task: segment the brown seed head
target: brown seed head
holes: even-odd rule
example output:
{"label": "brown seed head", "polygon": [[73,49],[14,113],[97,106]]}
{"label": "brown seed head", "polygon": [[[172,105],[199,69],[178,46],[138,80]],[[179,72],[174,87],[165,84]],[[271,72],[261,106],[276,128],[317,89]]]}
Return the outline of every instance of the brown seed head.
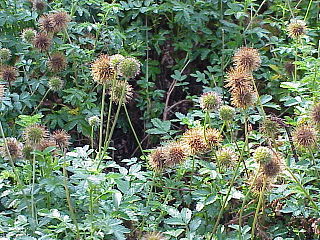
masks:
{"label": "brown seed head", "polygon": [[294,132],[293,133],[293,139],[296,144],[300,147],[305,148],[312,148],[316,146],[317,138],[317,134],[315,129],[309,125],[305,124],[302,124],[304,125],[297,126]]}
{"label": "brown seed head", "polygon": [[60,52],[55,52],[57,53],[53,53],[47,63],[50,70],[54,72],[59,72],[63,70],[64,70],[67,65],[67,61],[65,56],[64,54]]}
{"label": "brown seed head", "polygon": [[219,131],[219,130],[212,128],[206,128],[204,135],[206,142],[210,149],[214,147],[214,146],[218,146],[222,141],[222,136]]}
{"label": "brown seed head", "polygon": [[50,15],[46,14],[42,16],[41,16],[39,20],[40,29],[43,31],[47,32],[48,33],[52,33],[56,32],[55,29],[54,24],[51,19]]}
{"label": "brown seed head", "polygon": [[245,89],[252,88],[252,84],[254,80],[252,75],[250,72],[246,71],[242,68],[232,68],[228,71],[227,76],[227,85],[226,83],[225,87],[230,87],[231,91],[237,91]]}
{"label": "brown seed head", "polygon": [[45,9],[47,5],[46,2],[45,2],[42,0],[34,0],[32,1],[33,5],[33,9],[36,9],[34,10],[41,12],[45,10],[43,9]]}
{"label": "brown seed head", "polygon": [[268,137],[272,139],[276,139],[276,138],[279,134],[279,129],[280,131],[281,127],[278,123],[277,121],[273,121],[270,117],[267,117],[262,123],[259,129],[259,131],[267,137]]}
{"label": "brown seed head", "polygon": [[153,150],[152,150],[148,157],[148,162],[151,169],[158,172],[163,170],[164,166],[165,168],[165,163],[166,159],[165,157],[164,148],[163,147],[159,147]]}
{"label": "brown seed head", "polygon": [[0,69],[0,76],[3,80],[7,82],[11,85],[17,78],[19,74],[16,68],[12,66],[6,65],[2,65]]}
{"label": "brown seed head", "polygon": [[257,49],[245,47],[241,47],[241,48],[237,50],[233,58],[234,63],[237,68],[241,68],[245,70],[246,71],[254,71],[258,69],[261,63],[260,55]]}
{"label": "brown seed head", "polygon": [[2,156],[8,158],[17,159],[22,157],[22,152],[23,144],[19,142],[16,138],[6,138],[6,142],[9,152],[9,153],[4,145],[0,147],[0,152]]}
{"label": "brown seed head", "polygon": [[112,65],[110,61],[110,58],[106,55],[102,55],[97,59],[96,59],[91,68],[92,72],[93,79],[97,82],[101,84],[104,84],[109,83],[114,79],[115,79],[117,75],[116,72],[115,68]]}
{"label": "brown seed head", "polygon": [[57,12],[55,13],[50,15],[50,18],[53,24],[55,31],[58,32],[63,30],[66,29],[68,24],[71,20],[71,18],[69,14],[65,12]]}
{"label": "brown seed head", "polygon": [[59,147],[63,149],[68,147],[70,144],[69,140],[70,140],[71,137],[70,136],[66,131],[62,129],[63,130],[57,130],[53,132],[52,137],[53,139]]}
{"label": "brown seed head", "polygon": [[52,38],[50,36],[43,32],[39,33],[38,32],[33,41],[33,46],[41,51],[47,51],[50,47],[52,42]]}
{"label": "brown seed head", "polygon": [[185,161],[189,154],[188,147],[182,142],[170,142],[164,147],[165,159],[166,157],[165,165],[168,166],[173,166],[177,164],[179,164]]}
{"label": "brown seed head", "polygon": [[246,109],[254,105],[257,99],[257,95],[252,88],[246,88],[248,89],[243,88],[243,89],[236,90],[232,92],[232,103],[235,107],[240,108]]}
{"label": "brown seed head", "polygon": [[285,70],[286,70],[287,74],[291,76],[294,72],[295,70],[295,64],[291,62],[286,62],[284,66]]}
{"label": "brown seed head", "polygon": [[38,150],[43,151],[47,148],[50,147],[57,147],[56,141],[54,139],[50,138],[45,138],[47,139],[43,139],[40,143],[38,147]]}
{"label": "brown seed head", "polygon": [[188,145],[192,154],[200,154],[205,152],[208,151],[208,145],[205,140],[204,136],[204,132],[203,128],[198,127],[187,130],[182,137],[182,141],[187,145]]}
{"label": "brown seed head", "polygon": [[113,87],[109,92],[110,96],[110,99],[117,104],[119,104],[122,98],[122,104],[125,104],[131,100],[133,95],[133,89],[131,85],[126,81],[122,81],[118,80],[120,81],[116,81]]}
{"label": "brown seed head", "polygon": [[31,145],[32,146],[37,145],[46,138],[48,137],[48,132],[44,126],[38,124],[34,124],[29,126],[28,126],[24,129],[23,134],[24,139],[26,142],[26,143]]}
{"label": "brown seed head", "polygon": [[292,19],[289,24],[287,28],[288,34],[290,37],[296,39],[301,37],[306,34],[307,27],[306,26],[306,22],[302,20],[294,19]]}

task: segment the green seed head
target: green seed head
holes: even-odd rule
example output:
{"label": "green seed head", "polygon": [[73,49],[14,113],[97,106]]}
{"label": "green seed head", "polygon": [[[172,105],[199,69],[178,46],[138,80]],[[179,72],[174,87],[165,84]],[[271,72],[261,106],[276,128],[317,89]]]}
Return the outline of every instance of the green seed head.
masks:
{"label": "green seed head", "polygon": [[58,91],[62,89],[64,85],[64,83],[62,79],[58,77],[53,77],[49,79],[48,84],[49,89],[53,91]]}
{"label": "green seed head", "polygon": [[11,52],[10,50],[6,48],[2,48],[1,50],[0,48],[0,57],[1,61],[7,61],[9,60],[11,56]]}
{"label": "green seed head", "polygon": [[119,75],[125,78],[133,78],[140,73],[140,63],[137,59],[130,57],[128,58],[126,58],[120,62],[119,61],[118,67]]}
{"label": "green seed head", "polygon": [[203,94],[202,95],[199,100],[200,102],[200,106],[203,110],[208,111],[213,111],[217,109],[218,109],[221,104],[221,98],[217,93],[213,92],[207,92]]}
{"label": "green seed head", "polygon": [[271,162],[273,155],[272,151],[269,148],[265,147],[258,147],[255,151],[253,155],[253,157],[258,163],[263,164],[269,164],[267,163]]}
{"label": "green seed head", "polygon": [[231,121],[234,119],[235,113],[235,109],[233,107],[226,105],[224,105],[220,107],[219,112],[220,119],[224,121]]}
{"label": "green seed head", "polygon": [[36,31],[35,30],[31,28],[26,28],[28,29],[24,29],[21,36],[22,40],[28,43],[32,43],[36,35]]}

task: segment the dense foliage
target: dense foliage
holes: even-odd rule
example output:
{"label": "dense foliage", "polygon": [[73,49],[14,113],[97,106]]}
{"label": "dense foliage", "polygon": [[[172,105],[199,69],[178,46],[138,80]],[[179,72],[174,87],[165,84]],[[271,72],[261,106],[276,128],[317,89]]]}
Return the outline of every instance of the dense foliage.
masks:
{"label": "dense foliage", "polygon": [[196,240],[227,239],[319,239],[320,233],[320,157],[319,153],[320,105],[319,101],[320,65],[320,1],[307,0],[235,1],[226,0],[198,1],[154,1],[50,0],[0,0],[0,131],[1,137],[0,153],[0,239],[120,239],[192,239]]}

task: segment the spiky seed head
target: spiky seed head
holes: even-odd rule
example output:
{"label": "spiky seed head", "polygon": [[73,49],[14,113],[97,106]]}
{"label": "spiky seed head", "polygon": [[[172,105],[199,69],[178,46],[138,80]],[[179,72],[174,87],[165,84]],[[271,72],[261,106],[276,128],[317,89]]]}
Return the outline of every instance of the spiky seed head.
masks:
{"label": "spiky seed head", "polygon": [[43,151],[47,148],[50,147],[57,147],[57,145],[55,141],[55,140],[50,137],[51,138],[47,138],[41,141],[38,147],[38,150]]}
{"label": "spiky seed head", "polygon": [[213,148],[214,146],[218,146],[222,141],[222,136],[219,131],[219,130],[212,128],[206,128],[204,131],[204,137],[209,149]]}
{"label": "spiky seed head", "polygon": [[318,125],[320,124],[320,103],[318,103],[314,105],[311,112],[311,117],[314,123]]}
{"label": "spiky seed head", "polygon": [[22,150],[23,157],[27,160],[31,160],[33,159],[33,155],[32,153],[34,150],[33,146],[32,148],[31,145],[27,144],[25,144]]}
{"label": "spiky seed head", "polygon": [[275,178],[278,176],[282,169],[283,163],[282,164],[282,159],[279,153],[273,153],[273,157],[272,157],[271,161],[265,164],[261,164],[260,168],[261,168],[262,173],[268,177],[269,178]]}
{"label": "spiky seed head", "polygon": [[48,81],[48,86],[51,91],[58,91],[62,90],[62,89],[64,85],[64,81],[59,77],[51,77]]}
{"label": "spiky seed head", "polygon": [[254,178],[253,177],[249,179],[249,184],[253,184],[252,189],[252,191],[256,194],[258,194],[262,191],[264,183],[265,180],[265,191],[267,191],[271,189],[271,185],[273,180],[273,178],[268,178],[265,174],[261,173],[258,173],[258,175],[253,183]]}
{"label": "spiky seed head", "polygon": [[235,109],[233,107],[226,105],[224,105],[220,107],[219,112],[220,119],[224,121],[231,121],[234,119],[235,113]]}
{"label": "spiky seed head", "polygon": [[57,130],[53,132],[52,137],[54,141],[55,139],[56,144],[61,148],[63,149],[68,147],[70,144],[70,138],[71,138],[69,134],[64,130],[63,129],[61,130]]}
{"label": "spiky seed head", "polygon": [[305,21],[296,19],[292,19],[289,24],[287,28],[288,34],[290,38],[296,39],[301,37],[306,34],[307,26]]}
{"label": "spiky seed head", "polygon": [[271,149],[267,147],[265,147],[259,146],[254,152],[253,157],[256,162],[262,164],[267,164],[271,161],[273,157],[273,153]]}
{"label": "spiky seed head", "polygon": [[159,172],[162,171],[165,166],[166,157],[165,156],[164,148],[163,147],[159,147],[157,148],[152,150],[150,154],[148,156],[148,163],[150,167],[153,171]]}
{"label": "spiky seed head", "polygon": [[91,116],[93,117],[89,117],[88,120],[89,125],[93,127],[96,127],[100,125],[100,117],[98,116]]}
{"label": "spiky seed head", "polygon": [[268,117],[264,119],[259,129],[260,132],[266,136],[272,139],[274,139],[278,136],[279,132],[279,131],[281,127],[276,121],[273,121]]}
{"label": "spiky seed head", "polygon": [[199,154],[203,153],[208,150],[208,146],[205,140],[204,136],[204,132],[203,128],[198,127],[187,130],[182,137],[182,141],[189,147],[192,154]]}
{"label": "spiky seed head", "polygon": [[33,46],[41,51],[47,51],[50,47],[52,43],[52,38],[47,34],[43,32],[39,32],[41,33],[37,33],[33,40]]}
{"label": "spiky seed head", "polygon": [[146,233],[142,238],[141,240],[166,240],[166,239],[161,233],[157,232],[149,232],[151,233]]}
{"label": "spiky seed head", "polygon": [[26,28],[28,29],[24,29],[21,35],[22,40],[28,43],[32,43],[37,33],[34,29],[30,28]]}
{"label": "spiky seed head", "polygon": [[120,63],[121,62],[126,58],[122,55],[120,54],[116,54],[111,56],[110,57],[110,61],[114,68],[118,71],[118,67]]}
{"label": "spiky seed head", "polygon": [[177,141],[175,142],[171,142],[166,145],[163,149],[164,149],[165,158],[166,158],[165,162],[165,166],[173,166],[181,163],[185,161],[189,154],[188,147],[183,142]]}
{"label": "spiky seed head", "polygon": [[0,51],[0,61],[4,62],[9,60],[11,56],[11,51],[9,49],[5,48],[1,48]]}
{"label": "spiky seed head", "polygon": [[217,161],[222,165],[228,167],[234,165],[238,158],[237,154],[230,148],[226,147],[224,147],[216,152]]}
{"label": "spiky seed head", "polygon": [[40,12],[44,11],[47,5],[46,2],[45,2],[42,0],[33,0],[33,9],[35,9],[35,10]]}
{"label": "spiky seed head", "polygon": [[94,81],[95,81],[101,84],[110,84],[111,81],[116,78],[117,75],[116,72],[115,68],[113,66],[110,61],[110,57],[106,55],[102,55],[97,59],[96,59],[91,68],[92,74]]}
{"label": "spiky seed head", "polygon": [[17,78],[19,74],[16,68],[12,66],[6,65],[2,65],[0,69],[0,76],[2,79],[10,84],[14,82]]}
{"label": "spiky seed head", "polygon": [[246,71],[242,68],[231,68],[227,73],[227,80],[226,78],[227,84],[226,83],[225,87],[230,87],[231,92],[232,91],[236,90],[238,91],[244,89],[252,88],[252,84],[254,80],[252,75],[250,72]]}
{"label": "spiky seed head", "polygon": [[119,61],[118,67],[119,75],[125,78],[133,78],[139,74],[140,73],[140,69],[141,63],[136,59],[131,57],[123,59],[120,63]]}
{"label": "spiky seed head", "polygon": [[133,95],[133,89],[131,85],[126,81],[116,81],[113,87],[109,92],[110,96],[110,99],[117,104],[119,104],[122,100],[122,104],[125,104],[131,100]]}
{"label": "spiky seed head", "polygon": [[252,106],[256,103],[257,98],[257,94],[256,93],[253,89],[249,88],[245,89],[241,89],[233,91],[231,95],[232,97],[231,101],[234,106],[238,108],[246,109]]}
{"label": "spiky seed head", "polygon": [[[12,159],[17,159],[22,157],[22,152],[23,144],[19,142],[16,138],[14,138],[8,137],[10,138],[6,138],[6,142],[8,149],[8,151],[6,147],[3,142],[3,146],[0,147],[0,152],[2,156],[8,158],[9,160],[10,156]],[[8,152],[9,149],[9,154]]]}
{"label": "spiky seed head", "polygon": [[293,140],[297,145],[298,146],[302,148],[312,148],[316,146],[317,138],[317,133],[315,129],[311,126],[307,124],[303,124],[298,126],[297,126],[294,132],[293,133]]}
{"label": "spiky seed head", "polygon": [[63,30],[67,28],[68,23],[71,21],[71,18],[69,14],[65,12],[57,12],[50,15],[50,18],[53,24],[55,31],[58,32]]}
{"label": "spiky seed head", "polygon": [[38,124],[34,124],[29,126],[28,126],[24,129],[23,134],[24,139],[26,142],[26,143],[31,145],[31,146],[40,144],[41,141],[48,137],[48,132],[44,126]]}
{"label": "spiky seed head", "polygon": [[65,69],[67,65],[67,61],[65,56],[64,54],[60,52],[56,52],[51,55],[47,63],[48,66],[51,71],[55,72],[59,72]]}
{"label": "spiky seed head", "polygon": [[215,92],[207,92],[202,94],[199,100],[201,109],[205,110],[206,111],[210,111],[210,112],[218,109],[221,104],[221,96]]}
{"label": "spiky seed head", "polygon": [[293,72],[294,74],[295,68],[295,64],[292,62],[286,62],[284,66],[285,70],[288,75],[292,76]]}
{"label": "spiky seed head", "polygon": [[260,55],[257,49],[245,47],[240,47],[236,52],[233,58],[234,63],[237,68],[241,68],[247,71],[254,71],[258,69],[261,63],[261,60]]}
{"label": "spiky seed head", "polygon": [[53,21],[51,19],[51,15],[49,14],[44,14],[44,15],[40,17],[39,21],[39,25],[41,30],[46,32],[49,33],[55,33],[56,31],[55,32],[55,27]]}

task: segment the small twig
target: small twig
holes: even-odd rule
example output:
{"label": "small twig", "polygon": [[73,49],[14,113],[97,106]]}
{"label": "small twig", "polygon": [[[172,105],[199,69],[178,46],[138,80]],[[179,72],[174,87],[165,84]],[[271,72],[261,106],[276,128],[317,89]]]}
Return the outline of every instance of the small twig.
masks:
{"label": "small twig", "polygon": [[179,189],[181,188],[176,188],[166,187],[162,186],[162,188],[170,189],[170,190],[185,191],[196,191],[193,189],[189,189],[183,188]]}

